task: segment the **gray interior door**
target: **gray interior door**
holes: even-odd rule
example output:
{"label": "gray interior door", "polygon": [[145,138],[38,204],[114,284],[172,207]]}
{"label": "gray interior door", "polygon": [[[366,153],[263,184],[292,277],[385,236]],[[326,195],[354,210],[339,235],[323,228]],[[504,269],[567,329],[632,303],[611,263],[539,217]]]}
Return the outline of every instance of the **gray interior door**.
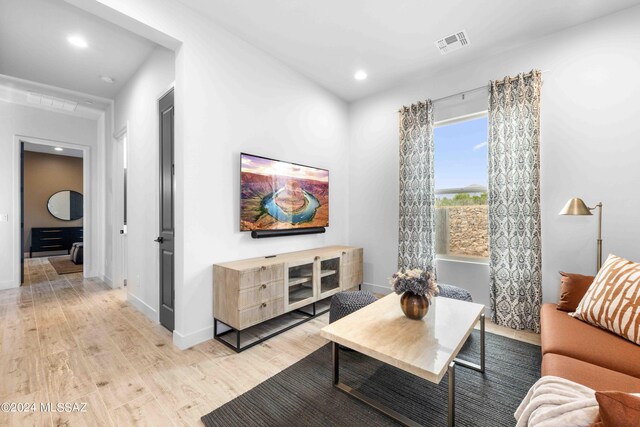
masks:
{"label": "gray interior door", "polygon": [[174,95],[173,90],[160,99],[159,103],[160,157],[160,215],[159,222],[160,226],[159,237],[155,240],[159,243],[160,257],[160,269],[159,273],[160,281],[160,323],[170,331],[174,331],[174,264],[174,189]]}
{"label": "gray interior door", "polygon": [[25,247],[24,232],[24,142],[21,142],[20,167],[20,191],[21,205],[20,209],[21,213],[20,224],[20,235],[21,243],[20,248],[21,270],[20,276],[22,285],[24,282],[24,251]]}

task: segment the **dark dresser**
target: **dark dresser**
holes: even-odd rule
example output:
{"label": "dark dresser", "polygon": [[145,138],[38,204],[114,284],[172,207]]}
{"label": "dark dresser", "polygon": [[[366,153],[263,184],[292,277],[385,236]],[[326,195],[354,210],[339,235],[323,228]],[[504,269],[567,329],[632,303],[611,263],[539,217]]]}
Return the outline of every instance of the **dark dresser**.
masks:
{"label": "dark dresser", "polygon": [[39,252],[58,251],[65,250],[70,252],[73,243],[79,242],[83,242],[83,227],[45,227],[41,228],[32,228],[31,233],[30,257],[33,257],[33,252]]}

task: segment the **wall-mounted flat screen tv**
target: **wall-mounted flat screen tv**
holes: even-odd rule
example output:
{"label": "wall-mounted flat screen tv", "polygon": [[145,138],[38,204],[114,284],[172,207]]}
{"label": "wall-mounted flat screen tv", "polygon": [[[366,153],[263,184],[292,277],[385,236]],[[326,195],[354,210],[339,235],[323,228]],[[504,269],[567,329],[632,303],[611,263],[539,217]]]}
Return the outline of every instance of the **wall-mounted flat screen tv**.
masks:
{"label": "wall-mounted flat screen tv", "polygon": [[329,170],[311,167],[249,154],[241,153],[241,168],[240,227],[241,231],[319,227],[329,226]]}

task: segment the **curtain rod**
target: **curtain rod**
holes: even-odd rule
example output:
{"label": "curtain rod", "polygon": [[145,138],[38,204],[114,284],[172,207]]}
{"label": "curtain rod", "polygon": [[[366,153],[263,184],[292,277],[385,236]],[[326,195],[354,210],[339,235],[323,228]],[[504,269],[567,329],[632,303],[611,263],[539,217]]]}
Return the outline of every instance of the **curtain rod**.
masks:
{"label": "curtain rod", "polygon": [[[489,84],[481,86],[475,88],[463,91],[450,95],[449,95],[432,100],[432,103],[434,103],[447,99],[467,94],[468,93],[478,91],[484,89],[488,90]],[[528,72],[530,73],[525,73],[523,77],[527,78],[532,76],[534,72]],[[511,82],[517,80],[518,76],[512,77],[507,81]],[[496,82],[499,86],[500,84],[504,84],[504,79]],[[548,72],[551,70],[545,70],[541,71],[541,75]],[[401,112],[403,108],[407,108],[405,105],[398,110],[398,112]]]}

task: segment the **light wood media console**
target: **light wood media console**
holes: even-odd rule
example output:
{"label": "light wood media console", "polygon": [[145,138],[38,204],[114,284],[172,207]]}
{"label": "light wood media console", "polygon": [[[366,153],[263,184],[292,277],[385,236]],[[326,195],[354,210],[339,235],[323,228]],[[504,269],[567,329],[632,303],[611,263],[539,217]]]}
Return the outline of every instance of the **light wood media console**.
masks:
{"label": "light wood media console", "polygon": [[[356,289],[363,283],[363,249],[349,246],[330,246],[321,248],[223,263],[214,265],[214,282],[213,305],[215,338],[238,352],[246,349],[282,332],[328,311],[329,298],[336,293],[345,290]],[[220,322],[232,329],[222,332],[218,331]],[[235,340],[229,339],[235,332]],[[244,342],[241,336],[246,331]]]}

